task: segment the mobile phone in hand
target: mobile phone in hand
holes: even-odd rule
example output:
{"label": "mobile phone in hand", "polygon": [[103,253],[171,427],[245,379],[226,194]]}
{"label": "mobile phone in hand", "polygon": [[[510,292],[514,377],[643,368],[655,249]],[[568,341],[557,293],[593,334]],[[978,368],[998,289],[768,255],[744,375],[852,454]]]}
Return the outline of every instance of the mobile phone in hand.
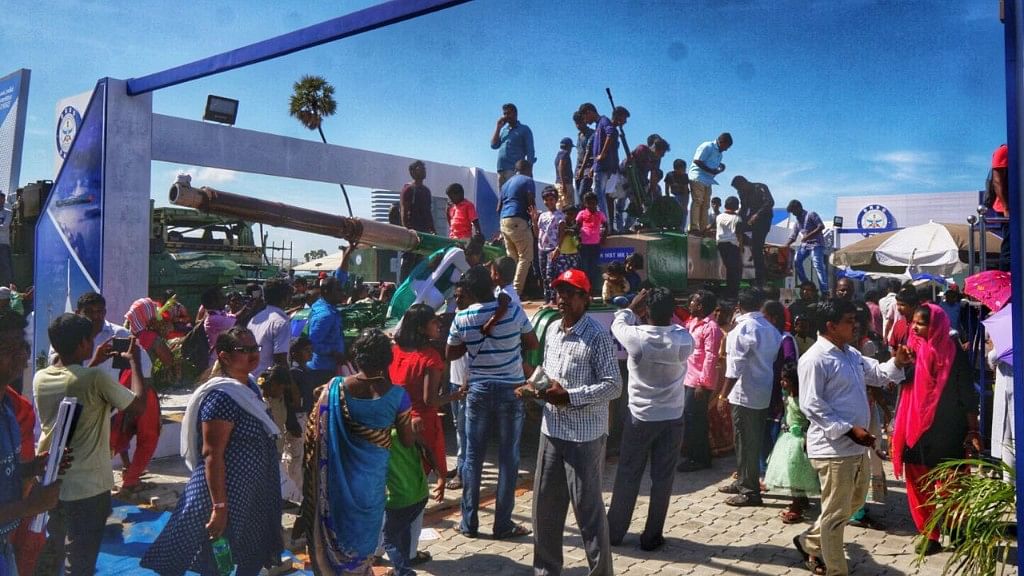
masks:
{"label": "mobile phone in hand", "polygon": [[130,338],[118,338],[116,337],[112,339],[112,351],[116,354],[112,360],[112,367],[119,370],[129,368],[130,366],[129,362],[124,358],[120,356],[120,354],[128,351],[130,347]]}

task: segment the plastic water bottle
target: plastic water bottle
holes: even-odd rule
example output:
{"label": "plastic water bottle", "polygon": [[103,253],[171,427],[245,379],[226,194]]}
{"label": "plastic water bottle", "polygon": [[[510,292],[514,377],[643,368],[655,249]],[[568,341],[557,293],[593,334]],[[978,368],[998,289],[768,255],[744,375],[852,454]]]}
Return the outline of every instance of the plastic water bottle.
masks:
{"label": "plastic water bottle", "polygon": [[230,545],[227,539],[223,536],[212,541],[211,545],[216,566],[218,573],[222,576],[228,576],[233,573],[234,565]]}

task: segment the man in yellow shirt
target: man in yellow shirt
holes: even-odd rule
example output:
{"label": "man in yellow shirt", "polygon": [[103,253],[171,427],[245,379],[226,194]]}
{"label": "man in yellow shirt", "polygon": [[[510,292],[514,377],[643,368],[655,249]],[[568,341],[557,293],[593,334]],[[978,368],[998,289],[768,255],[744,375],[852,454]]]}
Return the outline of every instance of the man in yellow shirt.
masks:
{"label": "man in yellow shirt", "polygon": [[47,542],[39,561],[39,573],[54,574],[63,562],[69,575],[93,575],[107,518],[111,511],[111,490],[114,485],[110,457],[110,414],[113,409],[123,410],[128,417],[138,416],[144,411],[146,402],[145,384],[139,367],[138,350],[132,340],[129,351],[121,354],[128,362],[132,371],[131,391],[114,381],[104,370],[95,367],[116,354],[110,340],[93,350],[92,323],[86,318],[68,313],[57,317],[48,328],[49,339],[59,358],[54,364],[37,372],[33,382],[35,401],[42,427],[42,435],[36,451],[43,452],[49,449],[60,402],[66,397],[76,398],[81,408],[68,446],[75,456],[75,465],[66,473],[60,492],[60,502],[49,518]]}

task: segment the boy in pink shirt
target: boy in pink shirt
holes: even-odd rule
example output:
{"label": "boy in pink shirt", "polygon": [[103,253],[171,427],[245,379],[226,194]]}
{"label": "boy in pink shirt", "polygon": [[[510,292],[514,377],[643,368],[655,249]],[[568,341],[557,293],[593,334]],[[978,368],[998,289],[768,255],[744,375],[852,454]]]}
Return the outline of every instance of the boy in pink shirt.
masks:
{"label": "boy in pink shirt", "polygon": [[592,286],[601,286],[601,279],[598,264],[600,245],[607,233],[607,218],[604,213],[598,210],[596,193],[590,192],[584,196],[584,208],[577,214],[576,221],[579,225],[580,246],[579,250],[582,269],[587,274]]}
{"label": "boy in pink shirt", "polygon": [[465,199],[464,190],[460,183],[452,183],[446,190],[446,194],[449,199],[449,204],[446,211],[449,228],[449,237],[453,239],[469,239],[474,235],[482,235],[475,205],[471,202]]}

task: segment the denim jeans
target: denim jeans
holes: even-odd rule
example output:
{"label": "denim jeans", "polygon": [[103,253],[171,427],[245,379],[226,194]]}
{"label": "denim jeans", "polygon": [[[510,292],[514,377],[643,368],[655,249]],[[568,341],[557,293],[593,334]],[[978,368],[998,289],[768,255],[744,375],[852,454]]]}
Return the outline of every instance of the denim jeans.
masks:
{"label": "denim jeans", "polygon": [[481,476],[489,438],[496,437],[498,441],[498,477],[493,534],[500,536],[509,533],[515,526],[512,516],[519,465],[520,449],[520,439],[524,418],[524,408],[522,402],[514,396],[514,384],[485,383],[471,383],[466,400],[466,437],[465,464],[462,472],[463,488],[461,507],[462,517],[460,530],[465,533],[477,533],[479,525],[478,514]]}
{"label": "denim jeans", "polygon": [[404,508],[386,508],[383,529],[383,546],[393,566],[396,576],[409,576],[417,574],[409,565],[409,561],[416,555],[416,544],[413,540],[412,534],[415,521],[423,511],[428,501],[424,500]]}
{"label": "denim jeans", "polygon": [[614,218],[615,230],[621,232],[629,229],[635,221],[635,218],[628,213],[628,209],[632,202],[631,198],[621,198],[615,200],[615,213]]}
{"label": "denim jeans", "polygon": [[814,272],[817,276],[820,293],[825,294],[828,290],[828,280],[824,256],[824,247],[820,244],[814,244],[812,245],[801,245],[798,250],[795,259],[795,265],[799,281],[802,283],[809,280],[804,269],[804,263],[808,256],[810,256]]}
{"label": "denim jeans", "polygon": [[[456,401],[452,401],[449,405],[451,409],[456,433],[457,451],[457,456],[456,473],[461,477],[462,472],[465,459],[466,445],[465,410],[465,399]],[[452,381],[448,389],[450,394],[459,389],[461,385]]]}
{"label": "denim jeans", "polygon": [[597,197],[598,210],[605,214],[606,218],[609,216],[607,204],[607,184],[611,174],[609,173],[595,173],[593,181],[593,190]]}
{"label": "denim jeans", "polygon": [[681,212],[680,232],[686,233],[688,229],[689,200],[689,194],[679,196],[673,196],[680,206]]}

